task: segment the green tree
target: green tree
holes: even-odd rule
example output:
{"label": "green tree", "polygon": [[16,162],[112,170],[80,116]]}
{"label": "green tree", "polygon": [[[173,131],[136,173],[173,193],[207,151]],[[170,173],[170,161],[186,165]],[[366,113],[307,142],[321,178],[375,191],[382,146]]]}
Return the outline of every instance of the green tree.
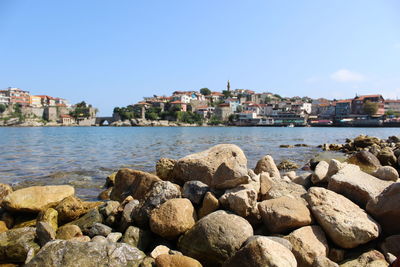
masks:
{"label": "green tree", "polygon": [[373,102],[369,101],[366,101],[363,105],[363,109],[364,113],[371,116],[372,115],[376,114],[378,110],[378,103]]}
{"label": "green tree", "polygon": [[386,113],[386,115],[390,116],[395,115],[395,112],[392,110],[388,110]]}
{"label": "green tree", "polygon": [[222,93],[222,95],[223,93],[226,98],[231,97],[232,97],[232,92],[227,90],[223,90]]}
{"label": "green tree", "polygon": [[283,99],[282,98],[279,94],[274,94],[275,97],[279,99]]}
{"label": "green tree", "polygon": [[6,110],[6,106],[4,104],[0,104],[0,113],[2,113]]}
{"label": "green tree", "polygon": [[207,88],[201,88],[200,91],[201,94],[207,96],[207,95],[211,95],[211,90]]}
{"label": "green tree", "polygon": [[236,111],[237,112],[239,113],[243,111],[243,107],[240,105],[238,105]]}

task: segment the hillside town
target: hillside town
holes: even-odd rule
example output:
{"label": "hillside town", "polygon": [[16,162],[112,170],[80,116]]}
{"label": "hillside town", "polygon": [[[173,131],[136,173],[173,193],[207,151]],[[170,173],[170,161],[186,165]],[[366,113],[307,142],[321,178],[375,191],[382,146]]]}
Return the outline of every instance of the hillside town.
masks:
{"label": "hillside town", "polygon": [[400,100],[384,99],[381,94],[367,95],[357,95],[351,99],[331,100],[322,98],[314,99],[307,97],[285,97],[269,92],[257,93],[253,90],[243,89],[231,90],[229,80],[225,89],[221,92],[214,92],[205,87],[197,91],[174,91],[171,96],[160,96],[144,97],[143,101],[123,108],[115,107],[113,117],[116,121],[129,121],[136,125],[142,125],[149,121],[168,122],[179,122],[191,124],[206,124],[210,125],[223,124],[241,126],[364,126],[399,126],[400,108]]}
{"label": "hillside town", "polygon": [[28,91],[13,87],[9,87],[4,90],[0,90],[0,126],[72,126],[76,125],[85,126],[90,126],[95,124],[97,110],[84,102],[82,102],[72,105],[65,99],[46,95],[33,95]]}

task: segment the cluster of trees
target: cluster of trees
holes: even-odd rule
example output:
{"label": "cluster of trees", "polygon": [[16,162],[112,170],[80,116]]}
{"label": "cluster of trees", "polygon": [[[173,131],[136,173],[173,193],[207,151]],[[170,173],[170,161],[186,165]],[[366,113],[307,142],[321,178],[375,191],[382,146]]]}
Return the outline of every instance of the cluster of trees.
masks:
{"label": "cluster of trees", "polygon": [[2,104],[0,104],[0,113],[3,113],[6,109],[7,108],[6,105]]}
{"label": "cluster of trees", "polygon": [[74,110],[70,112],[70,116],[74,117],[75,119],[80,118],[88,118],[92,115],[90,113],[91,105],[87,105],[85,101],[83,101],[81,102],[76,104]]}
{"label": "cluster of trees", "polygon": [[363,109],[364,113],[371,116],[372,115],[376,114],[378,110],[379,106],[378,108],[378,103],[373,102],[369,101],[366,101],[363,105]]}

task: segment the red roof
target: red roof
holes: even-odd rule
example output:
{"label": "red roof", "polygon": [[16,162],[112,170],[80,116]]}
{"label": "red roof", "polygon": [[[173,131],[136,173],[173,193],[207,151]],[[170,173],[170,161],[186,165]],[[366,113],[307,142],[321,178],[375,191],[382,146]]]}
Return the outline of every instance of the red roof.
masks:
{"label": "red roof", "polygon": [[62,115],[59,117],[64,118],[71,118],[71,116],[67,114],[63,114],[65,115]]}
{"label": "red roof", "polygon": [[216,96],[223,96],[225,95],[219,92],[212,92],[211,95]]}
{"label": "red roof", "polygon": [[219,107],[228,107],[231,105],[228,103],[222,103],[224,104],[220,104]]}
{"label": "red roof", "polygon": [[362,100],[366,98],[374,98],[378,97],[379,98],[383,96],[379,94],[374,94],[376,95],[364,95],[358,96],[354,99],[358,99]]}
{"label": "red roof", "polygon": [[186,103],[179,101],[175,101],[171,102],[171,104],[186,104]]}
{"label": "red roof", "polygon": [[197,109],[207,109],[209,107],[207,106],[198,106]]}
{"label": "red roof", "polygon": [[348,99],[344,100],[339,100],[335,103],[350,103],[353,101],[351,99]]}

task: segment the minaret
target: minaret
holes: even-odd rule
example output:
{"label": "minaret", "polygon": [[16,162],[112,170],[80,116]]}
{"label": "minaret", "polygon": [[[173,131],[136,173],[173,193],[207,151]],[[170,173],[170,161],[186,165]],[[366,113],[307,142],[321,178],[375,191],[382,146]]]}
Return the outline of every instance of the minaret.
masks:
{"label": "minaret", "polygon": [[230,91],[230,81],[228,79],[227,84],[227,91]]}

